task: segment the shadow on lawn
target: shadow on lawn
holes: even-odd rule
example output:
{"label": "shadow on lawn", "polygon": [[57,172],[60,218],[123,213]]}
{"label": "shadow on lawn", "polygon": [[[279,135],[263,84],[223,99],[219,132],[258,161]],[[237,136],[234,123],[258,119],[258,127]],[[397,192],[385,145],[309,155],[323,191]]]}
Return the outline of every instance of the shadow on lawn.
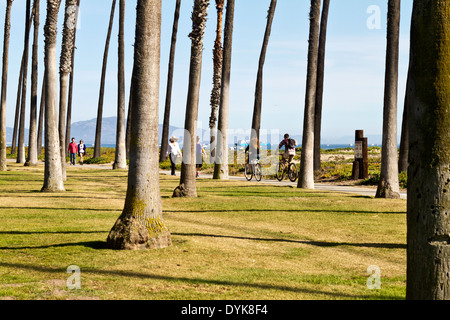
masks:
{"label": "shadow on lawn", "polygon": [[[172,282],[176,285],[180,285],[180,281],[192,285],[213,285],[235,287],[239,287],[252,288],[266,290],[277,290],[298,293],[327,296],[333,299],[345,298],[350,299],[369,299],[374,296],[369,294],[365,295],[354,295],[335,292],[329,292],[298,287],[283,285],[256,283],[246,283],[223,280],[195,278],[181,277],[176,277],[164,275],[152,274],[126,270],[127,271],[115,270],[87,269],[82,268],[81,272],[96,275],[116,276],[143,279],[149,279],[163,281]],[[67,277],[66,268],[52,268],[34,265],[15,263],[0,262],[0,267],[18,269],[22,269],[55,274],[61,274],[62,278]],[[376,299],[399,299],[399,298],[386,295],[383,296],[377,295]]]}
{"label": "shadow on lawn", "polygon": [[331,242],[319,241],[299,240],[285,239],[263,238],[242,237],[238,236],[218,235],[195,233],[172,233],[172,235],[185,236],[209,237],[218,238],[228,238],[242,240],[262,241],[273,242],[279,242],[296,243],[309,245],[321,247],[328,247],[349,246],[360,247],[375,248],[398,249],[406,249],[406,244],[384,243],[362,243],[340,242]]}
{"label": "shadow on lawn", "polygon": [[[406,244],[384,243],[362,243],[340,242],[313,241],[307,240],[280,239],[272,238],[262,238],[246,237],[226,235],[205,234],[199,233],[172,233],[172,236],[183,236],[200,237],[223,238],[254,241],[275,242],[297,243],[321,247],[331,247],[346,246],[359,247],[374,248],[397,249],[406,249]],[[86,242],[65,243],[37,246],[11,247],[0,247],[0,250],[11,250],[34,249],[42,249],[64,247],[69,247],[82,246],[96,250],[107,249],[106,242],[98,241],[90,241]],[[90,233],[97,233],[104,232],[106,231],[93,231]]]}

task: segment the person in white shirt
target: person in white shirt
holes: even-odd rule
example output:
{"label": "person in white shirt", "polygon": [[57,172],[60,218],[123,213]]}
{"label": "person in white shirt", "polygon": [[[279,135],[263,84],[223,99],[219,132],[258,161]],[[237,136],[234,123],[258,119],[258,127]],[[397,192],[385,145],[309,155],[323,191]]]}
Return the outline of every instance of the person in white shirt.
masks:
{"label": "person in white shirt", "polygon": [[167,151],[167,155],[169,158],[171,162],[171,175],[173,176],[177,175],[175,173],[175,164],[178,157],[178,156],[182,157],[182,153],[180,148],[177,142],[178,140],[179,139],[174,136],[172,136],[169,140],[168,148]]}

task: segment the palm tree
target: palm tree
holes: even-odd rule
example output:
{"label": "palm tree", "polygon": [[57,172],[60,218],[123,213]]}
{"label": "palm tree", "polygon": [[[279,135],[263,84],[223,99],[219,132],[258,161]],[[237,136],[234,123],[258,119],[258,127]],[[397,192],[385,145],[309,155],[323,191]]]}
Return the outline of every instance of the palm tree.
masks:
{"label": "palm tree", "polygon": [[174,196],[197,197],[195,169],[196,163],[196,146],[198,106],[201,77],[203,46],[203,40],[206,23],[207,12],[209,4],[209,0],[194,0],[194,5],[192,15],[192,24],[193,28],[189,36],[192,42],[191,47],[191,51],[188,94],[186,107],[185,126],[185,131],[183,143],[183,155],[181,168],[180,187],[176,187],[182,189],[182,193],[174,193]]}
{"label": "palm tree", "polygon": [[119,0],[119,19],[118,64],[118,100],[117,119],[116,142],[115,160],[113,165],[113,169],[127,169],[126,156],[125,121],[125,91],[124,68],[124,30],[125,8],[125,0]]}
{"label": "palm tree", "polygon": [[385,86],[383,120],[383,127],[382,150],[380,179],[375,197],[382,198],[400,198],[399,188],[398,167],[397,128],[397,102],[398,80],[399,42],[400,4],[401,0],[388,0],[388,17],[387,38],[386,61]]}
{"label": "palm tree", "polygon": [[168,147],[169,131],[170,118],[171,102],[173,81],[175,53],[177,37],[178,24],[180,12],[181,0],[177,0],[176,2],[172,34],[169,59],[166,94],[165,109],[163,123],[163,127],[161,141],[161,148],[159,160],[161,163],[167,159],[166,152]]}
{"label": "palm tree", "polygon": [[2,73],[1,102],[0,107],[0,171],[7,171],[6,154],[6,106],[7,86],[8,72],[9,50],[10,33],[11,19],[11,9],[13,0],[7,0],[5,17],[4,34],[3,50]]}
{"label": "palm tree", "polygon": [[76,0],[65,0],[65,9],[63,33],[60,62],[60,87],[59,120],[59,129],[60,147],[62,166],[63,174],[63,178],[66,179],[66,171],[65,167],[66,161],[66,152],[65,148],[66,142],[66,121],[67,99],[67,93],[69,76],[72,70],[72,58],[76,25],[74,22],[76,18],[76,14],[75,10],[77,2]]}
{"label": "palm tree", "polygon": [[44,75],[41,92],[40,107],[38,124],[37,139],[38,152],[38,156],[42,154],[42,142],[43,132],[44,122],[45,102],[45,84],[46,80]]}
{"label": "palm tree", "polygon": [[22,55],[21,65],[19,73],[19,77],[18,84],[16,101],[15,116],[14,121],[13,134],[12,138],[11,155],[16,154],[17,150],[17,135],[19,123],[20,111],[21,102],[22,90],[23,75],[24,61],[24,55]]}
{"label": "palm tree", "polygon": [[213,63],[214,67],[213,78],[213,86],[211,94],[210,102],[211,106],[211,113],[209,121],[210,133],[210,163],[214,163],[216,145],[217,113],[220,103],[220,98],[221,80],[223,59],[222,36],[222,24],[223,16],[224,0],[216,0],[217,21],[216,32],[216,38],[214,43],[213,56]]}
{"label": "palm tree", "polygon": [[408,126],[407,115],[409,96],[410,92],[409,79],[409,70],[408,72],[405,97],[403,114],[402,117],[402,122],[401,137],[399,154],[398,167],[399,172],[407,172],[408,166],[409,141],[408,136]]}
{"label": "palm tree", "polygon": [[45,159],[44,182],[42,190],[46,192],[64,191],[64,186],[61,163],[61,155],[59,143],[57,107],[57,99],[58,95],[57,88],[57,74],[56,43],[58,12],[62,0],[47,0],[47,11],[46,22],[44,28],[45,44],[44,48],[45,62],[45,73],[44,78],[46,79],[45,88],[46,105],[45,116]]}
{"label": "palm tree", "polygon": [[[129,159],[130,147],[131,124],[132,112],[132,107],[133,101],[132,97],[133,87],[132,81],[131,80],[130,89],[130,93],[129,98],[127,115],[126,132],[126,158]],[[132,73],[132,77],[133,79],[134,68],[133,69]]]}
{"label": "palm tree", "polygon": [[227,2],[225,22],[222,73],[221,82],[220,103],[219,108],[218,129],[216,139],[216,150],[214,172],[213,179],[228,179],[228,139],[227,135],[228,131],[229,111],[230,82],[231,68],[232,44],[235,0],[228,0]]}
{"label": "palm tree", "polygon": [[40,0],[33,0],[33,19],[34,33],[32,55],[32,62],[31,85],[31,95],[30,118],[28,150],[28,156],[25,165],[30,166],[37,166],[37,158],[38,154],[37,149],[37,96],[38,74],[38,46],[39,24],[39,10]]}
{"label": "palm tree", "polygon": [[78,20],[78,16],[80,4],[80,0],[77,0],[76,19],[75,17],[74,26],[75,30],[74,31],[73,45],[72,50],[71,59],[71,66],[72,66],[69,78],[68,99],[67,103],[67,107],[66,130],[65,134],[66,140],[65,146],[66,156],[68,156],[68,147],[70,142],[71,124],[73,100],[73,95],[74,73],[74,65],[76,37],[76,28]]}
{"label": "palm tree", "polygon": [[317,72],[318,50],[319,43],[321,0],[311,0],[310,23],[308,59],[306,93],[304,116],[302,147],[301,161],[298,184],[298,188],[314,189],[314,166],[313,162],[314,152],[314,117],[317,83]]}
{"label": "palm tree", "polygon": [[324,84],[325,59],[326,47],[326,42],[327,28],[329,8],[330,4],[330,0],[324,0],[323,4],[319,40],[319,47],[318,51],[319,53],[318,60],[316,97],[315,106],[314,133],[314,171],[321,169],[321,162],[320,157],[321,147],[320,149],[321,141],[321,133],[322,111]]}
{"label": "palm tree", "polygon": [[[261,116],[262,108],[262,102],[263,80],[263,70],[267,49],[271,31],[271,28],[273,20],[277,2],[276,0],[271,0],[268,12],[267,23],[262,47],[260,55],[257,77],[255,93],[254,109],[253,114],[251,135],[250,140],[258,139],[255,141],[259,141],[260,137]],[[255,150],[250,153],[256,154]]]}
{"label": "palm tree", "polygon": [[96,131],[94,147],[94,152],[93,157],[96,158],[100,157],[101,149],[101,130],[102,124],[103,106],[105,87],[105,83],[106,71],[108,56],[109,46],[113,24],[116,0],[112,0],[111,10],[109,24],[106,41],[104,52],[101,79],[100,89],[99,96],[97,117],[96,126]]}
{"label": "palm tree", "polygon": [[450,114],[448,110],[450,103],[450,87],[449,83],[450,73],[450,7],[448,1],[442,0],[429,1],[415,0],[413,4],[413,10],[411,30],[410,100],[408,104],[408,114],[409,153],[407,215],[407,267],[406,298],[412,300],[450,300],[450,245],[449,202],[450,172],[450,140],[448,139],[450,130]]}
{"label": "palm tree", "polygon": [[17,163],[25,163],[26,159],[25,154],[25,117],[26,105],[27,83],[28,67],[29,45],[29,38],[31,23],[31,18],[30,20],[31,12],[31,0],[27,0],[26,5],[25,33],[24,48],[24,65],[22,79],[22,92],[19,123],[18,145],[17,152]]}
{"label": "palm tree", "polygon": [[[132,110],[132,132],[127,194],[123,211],[108,235],[107,242],[108,247],[115,249],[134,249],[163,248],[171,245],[171,237],[162,217],[161,198],[159,184],[158,145],[158,122],[160,42],[161,14],[161,0],[150,1],[146,0],[138,0],[137,7],[134,67],[136,71],[133,75],[133,99],[135,103]],[[139,143],[143,140],[147,143]]]}

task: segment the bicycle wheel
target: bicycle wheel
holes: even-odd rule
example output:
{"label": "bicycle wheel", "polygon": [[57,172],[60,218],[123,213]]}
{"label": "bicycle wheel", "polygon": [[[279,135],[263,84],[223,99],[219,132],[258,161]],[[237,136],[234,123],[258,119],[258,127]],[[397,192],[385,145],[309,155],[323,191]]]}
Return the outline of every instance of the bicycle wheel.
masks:
{"label": "bicycle wheel", "polygon": [[254,165],[254,172],[255,178],[257,181],[261,181],[262,177],[262,168],[260,163],[258,163]]}
{"label": "bicycle wheel", "polygon": [[246,177],[247,181],[250,181],[252,178],[253,173],[252,171],[251,164],[247,163],[246,163],[244,167],[244,171],[245,179]]}
{"label": "bicycle wheel", "polygon": [[284,177],[285,171],[285,165],[281,162],[280,161],[277,167],[276,177],[278,181],[282,181]]}
{"label": "bicycle wheel", "polygon": [[298,174],[297,168],[295,164],[293,163],[292,162],[289,166],[289,171],[288,175],[289,179],[291,182],[295,182],[297,180]]}

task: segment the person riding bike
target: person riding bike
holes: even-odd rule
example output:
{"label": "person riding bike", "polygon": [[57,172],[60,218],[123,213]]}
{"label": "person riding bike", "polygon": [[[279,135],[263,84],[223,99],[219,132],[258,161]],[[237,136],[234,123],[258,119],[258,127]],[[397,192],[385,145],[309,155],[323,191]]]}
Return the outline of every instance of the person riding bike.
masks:
{"label": "person riding bike", "polygon": [[285,134],[283,139],[280,143],[278,149],[281,149],[283,146],[285,149],[285,151],[282,157],[283,164],[284,163],[291,163],[291,162],[295,155],[295,147],[297,143],[295,140],[289,137],[289,134]]}
{"label": "person riding bike", "polygon": [[252,137],[251,141],[250,141],[248,146],[246,147],[245,152],[246,154],[248,151],[248,162],[246,163],[254,164],[256,160],[260,160],[260,153],[259,142],[257,138],[256,137]]}

